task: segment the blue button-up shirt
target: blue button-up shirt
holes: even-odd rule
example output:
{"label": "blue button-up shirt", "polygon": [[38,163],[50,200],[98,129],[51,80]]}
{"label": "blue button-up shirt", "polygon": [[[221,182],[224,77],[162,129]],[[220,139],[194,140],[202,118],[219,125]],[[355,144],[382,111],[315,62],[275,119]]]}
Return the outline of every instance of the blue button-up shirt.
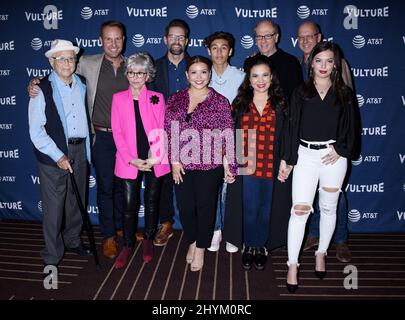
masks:
{"label": "blue button-up shirt", "polygon": [[[55,77],[55,84],[61,98],[66,120],[67,138],[84,138],[87,136],[88,128],[85,106],[83,101],[80,87],[74,76],[71,86],[65,84],[54,71]],[[56,163],[64,154],[56,145],[47,133],[45,129],[45,125],[47,121],[45,113],[45,98],[41,90],[40,93],[34,98],[30,98],[28,114],[29,114],[30,137],[35,147],[41,152],[52,158]]]}
{"label": "blue button-up shirt", "polygon": [[185,73],[186,71],[186,59],[182,59],[180,63],[177,66],[169,61],[168,69],[169,79],[169,95],[171,95],[187,87],[188,84],[187,81]]}

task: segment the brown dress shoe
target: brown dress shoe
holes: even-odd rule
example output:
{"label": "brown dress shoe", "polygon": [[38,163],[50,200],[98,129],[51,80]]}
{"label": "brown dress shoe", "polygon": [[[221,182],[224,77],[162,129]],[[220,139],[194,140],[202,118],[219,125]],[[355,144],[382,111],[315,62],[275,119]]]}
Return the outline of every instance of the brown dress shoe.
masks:
{"label": "brown dress shoe", "polygon": [[112,238],[105,239],[103,243],[103,253],[107,258],[114,259],[117,255],[117,245],[115,239],[114,241],[114,237],[110,237]]}
{"label": "brown dress shoe", "polygon": [[335,244],[336,250],[336,257],[340,262],[347,263],[351,261],[352,257],[350,250],[347,245],[346,243]]}
{"label": "brown dress shoe", "polygon": [[117,230],[116,234],[118,238],[123,238],[123,230],[121,229],[119,230]]}
{"label": "brown dress shoe", "polygon": [[144,239],[143,234],[143,232],[141,231],[136,231],[136,241],[140,241]]}
{"label": "brown dress shoe", "polygon": [[166,222],[162,224],[161,224],[157,234],[156,235],[153,242],[155,246],[164,246],[167,244],[169,237],[170,239],[173,235],[172,223],[170,222]]}
{"label": "brown dress shoe", "polygon": [[310,235],[308,235],[307,239],[304,245],[303,251],[306,251],[318,245],[319,243],[319,239],[318,237],[314,237]]}

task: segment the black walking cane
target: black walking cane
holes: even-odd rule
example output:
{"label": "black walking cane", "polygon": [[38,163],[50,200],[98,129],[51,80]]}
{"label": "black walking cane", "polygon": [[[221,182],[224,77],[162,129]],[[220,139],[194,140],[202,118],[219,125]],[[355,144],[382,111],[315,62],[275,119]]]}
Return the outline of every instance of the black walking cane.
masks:
{"label": "black walking cane", "polygon": [[[93,254],[95,262],[97,267],[100,268],[100,265],[97,253],[94,235],[91,223],[87,212],[85,209],[81,200],[80,194],[76,183],[75,178],[73,173],[69,171],[70,176],[72,185],[73,191],[77,200],[80,212],[82,217],[84,228],[86,231],[88,238],[90,246],[90,248]],[[73,160],[70,160],[71,165],[73,164]]]}

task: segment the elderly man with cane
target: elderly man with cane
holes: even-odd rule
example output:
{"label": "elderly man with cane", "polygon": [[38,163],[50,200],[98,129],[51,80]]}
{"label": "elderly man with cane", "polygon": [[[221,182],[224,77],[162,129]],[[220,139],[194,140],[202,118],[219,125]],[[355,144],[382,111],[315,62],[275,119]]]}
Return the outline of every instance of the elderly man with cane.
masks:
{"label": "elderly man with cane", "polygon": [[49,75],[41,80],[39,84],[41,91],[35,98],[31,98],[29,104],[29,131],[31,140],[34,146],[34,152],[38,162],[43,214],[43,232],[45,243],[45,247],[41,252],[45,265],[58,265],[62,259],[65,251],[70,251],[82,255],[90,255],[90,250],[84,246],[80,238],[82,227],[82,219],[76,197],[72,188],[71,173],[75,178],[82,201],[84,201],[88,174],[88,162],[90,162],[90,141],[88,117],[85,104],[86,86],[78,76],[74,74],[79,48],[73,45],[70,41],[57,39],[52,42],[51,49],[44,53],[53,69]]}

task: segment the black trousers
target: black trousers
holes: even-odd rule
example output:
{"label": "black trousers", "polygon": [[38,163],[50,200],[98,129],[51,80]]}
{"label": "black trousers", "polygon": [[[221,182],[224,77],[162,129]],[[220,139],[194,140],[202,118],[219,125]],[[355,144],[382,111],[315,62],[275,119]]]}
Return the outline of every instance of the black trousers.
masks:
{"label": "black trousers", "polygon": [[186,239],[192,244],[195,240],[197,248],[206,248],[210,247],[214,229],[215,222],[218,192],[223,179],[223,167],[219,167],[211,170],[185,170],[185,175],[183,175],[183,183],[175,185],[177,204],[179,208],[180,218]]}
{"label": "black trousers", "polygon": [[156,178],[153,172],[146,172],[138,171],[138,175],[136,179],[123,179],[124,202],[123,219],[124,242],[126,246],[133,247],[135,243],[135,233],[138,222],[138,213],[140,205],[140,192],[143,178],[145,175],[144,205],[145,209],[144,217],[145,221],[144,235],[144,239],[149,240],[153,239],[157,228],[159,200],[161,190],[162,178]]}
{"label": "black trousers", "polygon": [[161,224],[168,222],[174,223],[174,216],[175,214],[173,200],[173,180],[171,172],[162,177],[162,185],[160,198],[159,215],[159,219]]}

